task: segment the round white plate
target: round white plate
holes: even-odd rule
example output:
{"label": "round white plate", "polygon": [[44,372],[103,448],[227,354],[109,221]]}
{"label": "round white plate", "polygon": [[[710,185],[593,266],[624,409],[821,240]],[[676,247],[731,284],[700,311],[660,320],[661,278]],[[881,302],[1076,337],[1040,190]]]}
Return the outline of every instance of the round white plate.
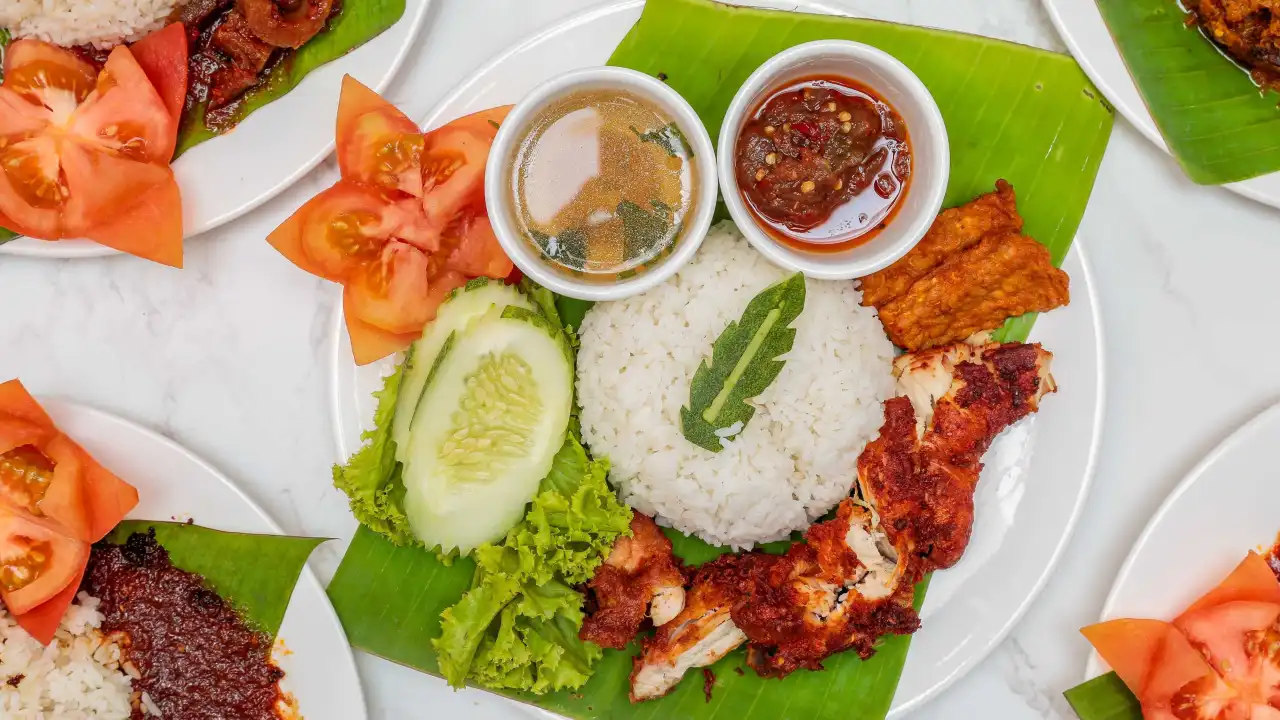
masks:
{"label": "round white plate", "polygon": [[[1167,152],[1167,147],[1128,70],[1094,0],[1042,0],[1057,29],[1077,61],[1091,80],[1120,113],[1149,139]],[[1273,207],[1280,208],[1280,172],[1222,186],[1241,195]]]}
{"label": "round white plate", "polygon": [[[112,472],[137,487],[141,501],[128,518],[148,520],[193,520],[199,525],[228,531],[280,534],[283,530],[255,503],[213,467],[170,440],[150,430],[104,412],[64,400],[41,398],[41,402],[58,426]],[[273,659],[286,673],[281,687],[296,698],[302,716],[311,720],[364,720],[367,716],[361,687],[346,636],[323,590],[310,568],[304,568],[279,632]]]}
{"label": "round white plate", "polygon": [[[1280,462],[1280,404],[1261,413],[1213,450],[1178,486],[1156,512],[1124,562],[1104,606],[1101,620],[1125,617],[1171,619],[1224,578],[1251,549],[1264,552],[1272,546],[1280,529],[1280,483],[1276,483],[1273,470]],[[1088,679],[1105,671],[1106,665],[1095,653],[1087,664]]]}
{"label": "round white plate", "polygon": [[[184,237],[190,238],[235,219],[266,202],[315,168],[334,149],[334,124],[342,76],[349,74],[378,91],[386,88],[408,54],[425,19],[430,0],[407,0],[405,13],[395,25],[352,52],[311,72],[298,86],[284,96],[253,113],[228,134],[205,142],[182,155],[173,165],[183,200]],[[0,246],[0,254],[57,258],[86,258],[119,254],[116,250],[85,240],[43,241],[21,237]]]}
{"label": "round white plate", "polygon": [[[957,567],[935,575],[922,612],[924,628],[916,634],[890,717],[899,717],[945,688],[982,660],[1016,624],[1048,578],[1072,530],[1091,479],[1102,420],[1103,373],[1101,331],[1091,273],[1078,243],[1062,266],[1072,279],[1072,305],[1040,317],[1032,339],[1055,353],[1053,372],[1063,390],[1045,400],[1039,414],[1002,434],[985,457],[986,465],[976,497],[977,517],[968,553]],[[579,67],[603,64],[640,15],[642,2],[629,0],[594,9],[528,39],[465,80],[424,122],[426,128],[483,108],[514,102],[544,80]],[[371,425],[375,403],[371,395],[396,365],[392,358],[360,368],[354,365],[340,308],[333,326],[334,403],[339,461],[343,461],[360,446],[360,433]],[[819,12],[827,8],[807,1],[789,0],[783,7]],[[474,699],[481,705],[499,701],[478,692]]]}

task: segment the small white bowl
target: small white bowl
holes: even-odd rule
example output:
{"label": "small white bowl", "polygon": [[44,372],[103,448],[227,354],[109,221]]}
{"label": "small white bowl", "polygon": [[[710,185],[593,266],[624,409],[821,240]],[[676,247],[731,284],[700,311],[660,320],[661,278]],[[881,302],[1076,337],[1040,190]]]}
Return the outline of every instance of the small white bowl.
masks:
{"label": "small white bowl", "polygon": [[[826,40],[801,44],[780,53],[761,65],[738,91],[728,109],[718,140],[718,170],[723,197],[734,221],[750,243],[776,265],[819,279],[850,279],[862,277],[886,267],[905,255],[927,232],[941,208],[948,181],[950,156],[947,132],[942,115],[929,91],[914,73],[894,57],[874,47],[850,41]],[[764,230],[744,201],[735,173],[735,149],[742,126],[769,95],[797,81],[814,76],[844,77],[866,85],[890,105],[904,120],[909,134],[912,168],[909,188],[891,222],[872,239],[853,248],[835,252],[808,252],[783,243]]]}
{"label": "small white bowl", "polygon": [[[717,202],[717,171],[714,148],[707,130],[689,103],[672,88],[648,75],[628,69],[602,66],[582,69],[563,74],[537,87],[516,105],[500,126],[486,164],[485,195],[489,218],[503,250],[520,270],[539,284],[561,295],[592,301],[614,300],[644,292],[664,282],[691,259],[707,234]],[[692,149],[696,185],[693,211],[675,241],[674,248],[654,265],[628,278],[603,282],[575,276],[545,259],[517,226],[514,215],[514,194],[512,180],[517,152],[533,121],[545,108],[574,93],[594,90],[622,90],[653,103],[675,122]]]}

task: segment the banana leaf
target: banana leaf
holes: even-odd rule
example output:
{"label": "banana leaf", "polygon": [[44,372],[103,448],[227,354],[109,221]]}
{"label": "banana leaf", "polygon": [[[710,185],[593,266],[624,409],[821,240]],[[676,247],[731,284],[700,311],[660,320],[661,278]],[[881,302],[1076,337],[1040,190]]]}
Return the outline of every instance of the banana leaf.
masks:
{"label": "banana leaf", "polygon": [[[3,68],[4,52],[10,40],[10,35],[7,29],[0,28],[0,81],[3,81]],[[0,245],[17,237],[16,233],[2,227],[0,227]]]}
{"label": "banana leaf", "polygon": [[1097,0],[1098,6],[1145,103],[1170,150],[1190,179],[1200,184],[1219,184],[1244,180],[1280,170],[1280,109],[1276,108],[1280,97],[1260,90],[1247,71],[1223,54],[1198,28],[1186,26],[1187,16],[1176,0]]}
{"label": "banana leaf", "polygon": [[119,524],[106,540],[113,543],[124,543],[134,532],[145,533],[154,527],[157,541],[168,551],[172,563],[181,569],[201,575],[210,587],[233,606],[250,624],[274,637],[278,632],[295,587],[309,555],[324,539],[275,535],[226,532],[184,523],[126,520]]}
{"label": "banana leaf", "polygon": [[1143,720],[1143,712],[1139,701],[1113,671],[1079,685],[1064,692],[1064,696],[1081,720]]}
{"label": "banana leaf", "polygon": [[[873,21],[729,7],[704,0],[649,0],[641,19],[616,50],[609,63],[665,77],[696,109],[714,138],[735,90],[760,63],[787,47],[814,39],[843,38],[873,44],[895,55],[917,73],[933,93],[945,118],[951,139],[952,167],[946,203],[953,206],[990,190],[999,177],[1014,183],[1028,233],[1046,245],[1057,263],[1066,255],[1088,200],[1113,122],[1112,111],[1069,57],[981,37]],[[703,678],[694,672],[668,697],[633,706],[626,697],[633,651],[607,651],[591,680],[579,692],[514,697],[571,718],[691,718],[732,717],[737,720],[831,717],[855,719],[883,718],[889,710],[909,645],[908,637],[885,638],[875,657],[865,662],[846,654],[829,659],[823,672],[800,671],[783,680],[762,680],[743,667],[742,653],[733,653],[714,666],[715,688],[709,701],[703,694]],[[470,585],[474,564],[463,558],[446,567],[425,551],[397,547],[362,526],[327,591],[354,647],[428,673],[439,673],[430,640],[439,635],[439,615]],[[702,563],[724,551],[671,531],[677,554],[690,563]],[[589,304],[562,298],[557,303],[566,325],[578,326]],[[1001,332],[1004,339],[1025,339],[1035,316],[1012,320]]]}

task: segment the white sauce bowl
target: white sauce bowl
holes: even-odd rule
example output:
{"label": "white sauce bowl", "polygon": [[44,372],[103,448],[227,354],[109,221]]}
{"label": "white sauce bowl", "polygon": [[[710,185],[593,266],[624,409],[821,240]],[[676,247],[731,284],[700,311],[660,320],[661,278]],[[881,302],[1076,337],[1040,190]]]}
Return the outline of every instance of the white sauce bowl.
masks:
{"label": "white sauce bowl", "polygon": [[[717,169],[713,144],[705,127],[689,103],[676,91],[651,76],[628,69],[612,67],[592,67],[563,74],[537,87],[517,104],[501,125],[486,163],[485,196],[489,218],[503,250],[524,274],[543,286],[561,295],[592,301],[613,300],[641,293],[664,282],[691,259],[707,234],[717,202]],[[516,155],[532,124],[542,112],[567,96],[581,91],[620,90],[651,102],[663,111],[679,128],[692,150],[695,173],[694,206],[671,251],[654,264],[625,279],[602,281],[576,276],[547,260],[530,240],[526,239],[516,222],[513,175],[516,171]]]}
{"label": "white sauce bowl", "polygon": [[[948,181],[950,156],[947,132],[943,118],[930,92],[913,72],[894,57],[874,47],[850,41],[826,40],[801,44],[780,53],[761,65],[738,91],[728,109],[718,140],[718,172],[725,203],[734,221],[750,243],[777,265],[818,279],[850,279],[863,277],[886,267],[902,257],[925,235],[941,208]],[[870,88],[899,114],[908,129],[911,173],[907,191],[889,224],[868,242],[837,252],[809,252],[784,243],[765,230],[745,203],[735,173],[737,140],[743,126],[770,95],[800,80],[817,76],[851,79]]]}

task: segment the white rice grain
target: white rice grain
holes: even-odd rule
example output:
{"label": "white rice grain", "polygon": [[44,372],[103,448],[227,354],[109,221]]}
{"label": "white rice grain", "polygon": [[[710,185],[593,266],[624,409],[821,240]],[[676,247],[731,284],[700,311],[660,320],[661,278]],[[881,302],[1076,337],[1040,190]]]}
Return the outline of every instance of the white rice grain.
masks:
{"label": "white rice grain", "polygon": [[663,523],[712,543],[740,548],[784,538],[812,523],[848,494],[856,475],[856,458],[883,421],[881,403],[893,393],[891,366],[894,351],[873,310],[859,306],[860,295],[853,282],[807,280],[806,307],[796,323],[796,341],[777,380],[753,402],[757,409],[750,423],[717,454],[697,446],[682,437],[679,409],[688,403],[691,377],[728,323],[738,320],[751,298],[789,273],[772,265],[748,245],[730,222],[714,227],[693,261],[670,280],[645,294],[594,306],[582,324],[577,367],[583,438],[594,454],[611,459],[610,479],[626,502]]}
{"label": "white rice grain", "polygon": [[132,42],[163,26],[176,5],[181,4],[176,0],[0,0],[0,27],[9,29],[14,38],[32,38],[46,41],[64,47],[88,45],[103,49],[127,42]]}

